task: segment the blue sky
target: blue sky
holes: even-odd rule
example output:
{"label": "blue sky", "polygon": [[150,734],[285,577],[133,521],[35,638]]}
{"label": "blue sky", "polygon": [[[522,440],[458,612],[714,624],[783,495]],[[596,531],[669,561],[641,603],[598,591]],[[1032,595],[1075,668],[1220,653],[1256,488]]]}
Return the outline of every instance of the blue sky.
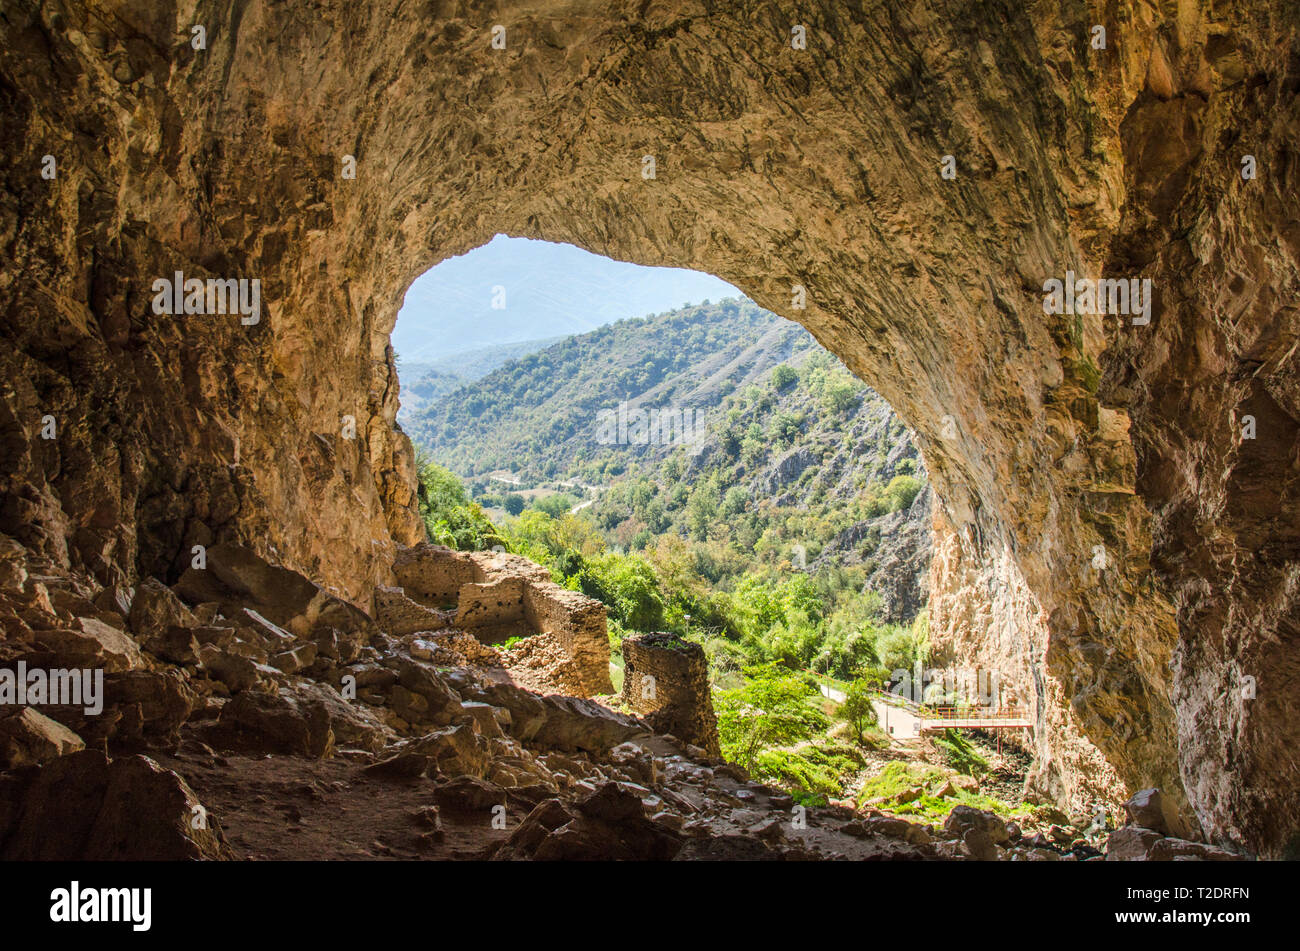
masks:
{"label": "blue sky", "polygon": [[[391,340],[403,363],[420,362],[499,343],[517,342],[585,332],[622,318],[643,316],[709,300],[744,296],[735,288],[712,275],[683,269],[648,267],[612,260],[569,245],[498,235],[488,243],[461,256],[448,259],[417,278],[406,294]],[[494,287],[504,288],[504,309],[492,308]]]}

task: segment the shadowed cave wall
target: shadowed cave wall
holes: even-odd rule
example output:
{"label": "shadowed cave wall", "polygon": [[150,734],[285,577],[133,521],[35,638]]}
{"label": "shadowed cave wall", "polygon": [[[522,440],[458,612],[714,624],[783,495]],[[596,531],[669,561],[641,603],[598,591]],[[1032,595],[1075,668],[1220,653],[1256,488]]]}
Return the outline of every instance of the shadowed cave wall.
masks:
{"label": "shadowed cave wall", "polygon": [[[417,539],[411,446],[393,423],[399,395],[388,338],[405,288],[424,269],[502,233],[573,243],[618,259],[707,270],[804,326],[892,404],[919,435],[936,494],[932,637],[944,655],[998,667],[1034,712],[1037,790],[1073,805],[1154,784],[1169,791],[1211,838],[1281,855],[1300,829],[1300,730],[1285,709],[1297,686],[1297,260],[1298,17],[1277,3],[931,3],[453,2],[50,2],[4,5],[0,25],[0,222],[3,391],[0,395],[0,529],[59,570],[84,570],[102,581],[179,573],[193,544],[239,540],[364,604],[400,545]],[[1157,302],[1147,327],[1111,318],[1043,315],[1042,282],[1066,273],[1152,278]],[[153,314],[151,282],[179,270],[189,277],[260,277],[263,320]],[[807,50],[790,48],[791,24],[807,25]],[[1091,25],[1107,26],[1107,49],[1090,48]],[[1239,177],[1243,154],[1257,157],[1258,179]],[[58,421],[58,439],[39,438],[44,415]],[[490,47],[492,25],[506,26],[506,49]],[[1242,416],[1256,418],[1256,439],[1240,440]],[[205,26],[206,50],[191,48],[192,25]],[[792,308],[793,284],[807,288],[807,309]],[[57,178],[40,177],[44,155],[57,157]],[[938,174],[946,154],[958,162],[954,181]],[[357,158],[355,180],[341,177],[343,155]]]}

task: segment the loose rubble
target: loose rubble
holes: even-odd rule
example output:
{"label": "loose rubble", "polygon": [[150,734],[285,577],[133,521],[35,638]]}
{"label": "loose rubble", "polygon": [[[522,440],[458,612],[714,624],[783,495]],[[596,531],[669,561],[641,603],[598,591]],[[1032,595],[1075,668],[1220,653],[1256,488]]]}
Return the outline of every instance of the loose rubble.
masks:
{"label": "loose rubble", "polygon": [[[235,545],[209,548],[206,570],[189,569],[173,588],[151,578],[134,587],[97,587],[85,579],[25,568],[0,590],[0,667],[102,668],[102,712],[67,703],[2,709],[0,729],[0,858],[199,859],[325,857],[690,860],[925,859],[1041,861],[1239,858],[1221,849],[1177,837],[1177,816],[1156,790],[1143,790],[1126,806],[1132,824],[1111,832],[1104,845],[1062,815],[1044,812],[1046,834],[959,804],[939,828],[841,804],[808,809],[717,756],[713,723],[691,704],[694,655],[645,660],[670,687],[672,706],[644,718],[615,710],[615,701],[539,690],[549,670],[570,690],[582,669],[551,630],[531,631],[510,647],[494,646],[453,625],[463,608],[419,607],[442,626],[396,634],[359,608]],[[427,601],[442,599],[429,564],[452,565],[471,579],[475,562],[427,547],[405,554],[405,576],[424,578]],[[379,616],[423,617],[403,589],[387,589]],[[497,625],[513,609],[487,601],[479,585],[474,609]],[[495,558],[490,586],[500,594],[510,588],[510,563]],[[654,724],[679,723],[712,750],[655,730]],[[596,622],[587,604],[555,598],[580,612],[583,637]]]}

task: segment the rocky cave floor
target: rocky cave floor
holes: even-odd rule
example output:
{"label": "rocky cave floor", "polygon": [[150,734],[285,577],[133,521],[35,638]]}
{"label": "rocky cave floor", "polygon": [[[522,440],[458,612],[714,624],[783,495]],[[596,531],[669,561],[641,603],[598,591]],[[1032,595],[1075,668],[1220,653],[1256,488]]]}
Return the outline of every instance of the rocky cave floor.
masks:
{"label": "rocky cave floor", "polygon": [[[169,586],[151,578],[130,589],[30,563],[23,547],[0,538],[0,669],[103,669],[103,710],[89,715],[79,704],[4,704],[0,713],[0,859],[931,859],[1100,860],[1100,851],[1080,848],[1077,829],[1024,828],[968,806],[958,806],[940,828],[842,804],[801,810],[787,792],[753,781],[742,771],[597,700],[566,695],[577,677],[557,641],[543,634],[497,649],[455,630],[390,637],[364,612],[245,550],[225,548],[224,560]],[[1227,853],[1132,824],[1111,836],[1110,857],[1227,858]]]}

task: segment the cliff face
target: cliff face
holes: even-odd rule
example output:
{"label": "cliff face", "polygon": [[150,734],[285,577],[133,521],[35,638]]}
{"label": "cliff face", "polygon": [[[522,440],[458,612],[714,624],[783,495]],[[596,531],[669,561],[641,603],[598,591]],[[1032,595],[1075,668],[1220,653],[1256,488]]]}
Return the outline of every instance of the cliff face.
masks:
{"label": "cliff face", "polygon": [[[1209,836],[1280,854],[1300,829],[1300,728],[1284,709],[1297,672],[1297,260],[1297,22],[1285,3],[1073,3],[764,4],[543,2],[507,10],[468,2],[124,2],[7,4],[0,25],[2,391],[0,395],[0,529],[57,570],[86,570],[102,583],[152,574],[175,580],[198,543],[244,542],[352,598],[364,597],[416,533],[410,444],[393,425],[398,395],[388,338],[404,289],[419,272],[500,232],[567,242],[622,259],[708,270],[807,328],[886,398],[920,437],[936,498],[932,636],[944,650],[1006,666],[1036,714],[1042,789],[1076,800],[1154,784],[1188,804]],[[1068,273],[1153,280],[1152,321],[1043,314],[1042,282]],[[155,314],[153,281],[184,277],[260,279],[261,316]],[[1092,25],[1106,25],[1106,49],[1091,48]],[[807,49],[791,48],[794,24],[806,25]],[[505,26],[505,49],[491,47],[492,25]],[[1245,154],[1257,161],[1256,179],[1240,177]],[[955,157],[956,178],[941,178],[943,155]],[[1239,438],[1248,414],[1258,434]]]}

